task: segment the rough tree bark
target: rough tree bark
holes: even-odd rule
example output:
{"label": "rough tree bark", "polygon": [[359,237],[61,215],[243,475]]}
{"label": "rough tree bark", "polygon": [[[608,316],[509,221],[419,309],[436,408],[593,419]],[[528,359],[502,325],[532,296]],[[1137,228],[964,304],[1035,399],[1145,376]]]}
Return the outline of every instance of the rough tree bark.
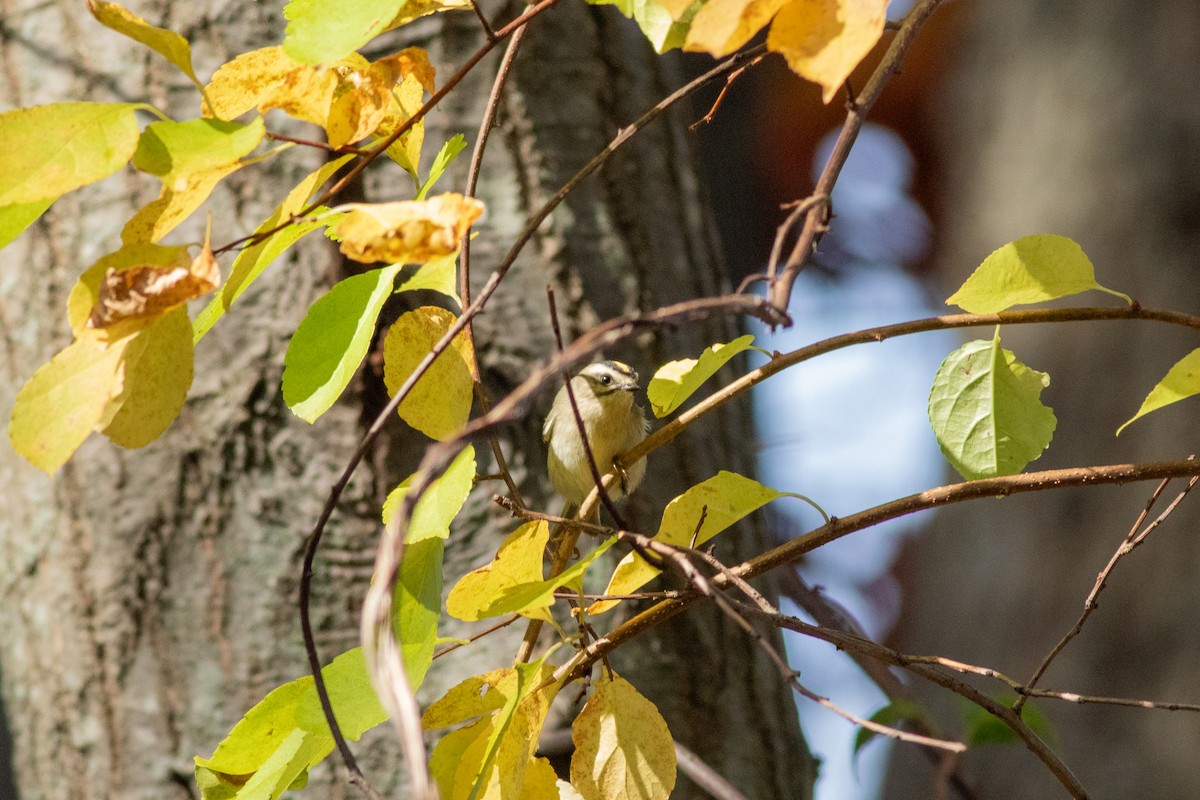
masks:
{"label": "rough tree bark", "polygon": [[[1138,4],[1095,2],[975,3],[962,8],[967,24],[938,120],[946,144],[940,265],[947,286],[956,285],[992,249],[1028,233],[1059,233],[1074,237],[1094,261],[1100,282],[1131,294],[1144,304],[1195,312],[1200,178],[1196,156],[1200,125],[1194,67],[1200,54],[1194,29],[1196,5],[1182,0]],[[1154,489],[1145,484],[1116,488],[1071,490],[945,509],[913,547],[903,572],[909,586],[900,647],[987,665],[1024,680],[1077,618],[1093,582]],[[1174,361],[1196,347],[1195,338],[1162,326],[1120,323],[1003,331],[1006,346],[1053,379],[1046,394],[1059,419],[1055,440],[1036,468],[1177,458],[1196,452],[1194,399],[1150,416],[1114,439],[1113,433]],[[1194,667],[1200,652],[1195,615],[1200,593],[1194,572],[1200,545],[1194,534],[1200,511],[1194,494],[1147,543],[1119,565],[1089,623],[1041,681],[1046,688],[1165,701],[1200,702]],[[1147,798],[1192,796],[1200,776],[1194,753],[1200,722],[1195,714],[1046,702],[1041,705],[1059,731],[1063,757],[1095,797]],[[1028,753],[1015,746],[967,757],[968,769],[992,797],[1060,796],[1061,790]],[[909,751],[898,747],[890,797],[928,797],[930,771]],[[1097,293],[1082,302],[1110,302]]]}
{"label": "rough tree bark", "polygon": [[[287,339],[310,304],[348,268],[325,243],[307,242],[245,296],[199,347],[195,382],[184,414],[158,443],[132,453],[94,436],[52,481],[0,445],[6,515],[0,531],[0,675],[12,738],[16,787],[24,800],[94,797],[191,798],[191,756],[208,753],[247,708],[273,686],[307,672],[295,608],[300,553],[325,496],[381,398],[380,378],[370,371],[312,428],[290,415],[278,388]],[[497,396],[522,378],[528,364],[552,351],[543,287],[555,283],[572,333],[618,313],[718,291],[724,282],[693,167],[692,144],[677,117],[648,131],[554,214],[476,327],[489,386]],[[616,132],[669,91],[676,77],[619,15],[570,2],[538,21],[526,42],[486,161],[480,191],[490,208],[474,248],[475,282],[482,282],[526,216]],[[659,702],[676,736],[755,798],[807,796],[814,772],[797,727],[791,699],[745,638],[708,613],[694,611],[644,639],[622,662],[632,679]],[[5,414],[20,384],[66,342],[65,295],[82,268],[117,246],[121,221],[158,192],[154,183],[129,171],[61,200],[23,238],[0,254],[0,359],[9,378],[0,394]],[[68,100],[150,100],[181,119],[199,111],[194,91],[168,64],[89,20],[77,1],[0,0],[0,58],[4,107]],[[412,469],[422,444],[415,436],[397,429],[360,470],[344,496],[318,559],[313,615],[325,660],[356,644],[357,610],[369,579],[382,494]],[[232,55],[280,40],[280,7],[236,0],[206,6],[159,0],[129,5],[140,15],[188,36],[202,77]],[[743,409],[731,409],[652,459],[651,477],[631,507],[632,522],[651,529],[661,506],[682,487],[724,468],[745,470],[751,461]],[[211,202],[219,242],[248,232],[319,156],[241,172]],[[488,501],[494,486],[480,486],[451,542],[448,570],[458,575],[489,557],[509,522]],[[616,353],[642,371],[731,334],[732,322],[647,334]],[[446,73],[481,41],[473,16],[465,14],[425,21],[393,38],[421,38]],[[430,118],[430,143],[459,130],[473,139],[496,60],[494,56]],[[516,477],[532,499],[549,500],[537,417],[503,436]],[[469,670],[481,671],[515,650],[516,626],[489,646],[464,649],[431,673],[424,694],[439,693]],[[366,774],[391,797],[399,791],[395,747],[382,727],[358,747]],[[352,797],[340,766],[316,770],[307,793],[315,797]],[[759,534],[747,527],[725,554],[750,551]],[[377,178],[361,189],[369,196],[396,196]],[[201,237],[199,216],[171,240]],[[442,184],[462,186],[464,162]],[[677,796],[699,796],[685,783]]]}

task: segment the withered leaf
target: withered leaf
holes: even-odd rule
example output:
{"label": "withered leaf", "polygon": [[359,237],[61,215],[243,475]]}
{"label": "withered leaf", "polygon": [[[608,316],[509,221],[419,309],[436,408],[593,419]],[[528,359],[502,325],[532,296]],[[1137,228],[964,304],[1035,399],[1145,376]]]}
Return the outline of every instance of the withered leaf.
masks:
{"label": "withered leaf", "polygon": [[350,258],[362,262],[420,263],[456,252],[462,237],[483,212],[484,206],[479,200],[454,193],[448,193],[423,201],[404,201],[376,204],[349,204],[335,209],[349,212],[337,226],[336,231],[342,238],[341,251]]}
{"label": "withered leaf", "polygon": [[152,265],[138,265],[122,270],[108,269],[99,286],[98,299],[88,319],[88,327],[104,329],[125,321],[153,319],[190,300],[210,292],[220,285],[221,275],[218,263],[207,241],[202,250],[188,267],[167,267]]}

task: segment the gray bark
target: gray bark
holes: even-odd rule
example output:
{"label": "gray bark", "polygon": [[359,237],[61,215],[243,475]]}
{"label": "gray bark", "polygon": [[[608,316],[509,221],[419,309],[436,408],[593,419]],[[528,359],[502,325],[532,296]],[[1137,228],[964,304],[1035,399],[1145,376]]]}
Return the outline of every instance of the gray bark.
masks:
{"label": "gray bark", "polygon": [[[977,3],[963,8],[966,24],[938,118],[946,153],[940,268],[947,287],[955,286],[994,248],[1029,232],[1061,233],[1075,238],[1095,262],[1099,282],[1131,294],[1145,305],[1196,312],[1195,265],[1200,229],[1195,211],[1200,174],[1195,156],[1200,125],[1194,69],[1198,57],[1194,3],[1167,0],[1145,4],[1113,2]],[[935,652],[1026,679],[1078,616],[1091,586],[1155,487],[1146,485],[1053,492],[945,509],[913,548],[904,572],[909,584],[900,646],[910,652]],[[1030,469],[1181,458],[1195,451],[1195,401],[1186,401],[1135,424],[1115,440],[1113,433],[1172,364],[1195,347],[1194,337],[1162,325],[1118,323],[1003,330],[1004,342],[1026,363],[1053,376],[1046,397],[1060,420],[1053,444]],[[1200,598],[1194,567],[1200,546],[1193,534],[1200,514],[1194,495],[1136,552],[1119,565],[1090,622],[1045,676],[1043,687],[1091,694],[1194,703],[1200,700],[1193,669],[1200,651],[1194,610]],[[1095,797],[1147,798],[1191,796],[1200,777],[1193,751],[1200,720],[1181,713],[1047,703],[1041,705],[1057,729],[1063,758]],[[1062,796],[1062,791],[1027,751],[1015,747],[983,749],[965,763],[988,797]],[[888,797],[929,797],[930,769],[901,747]],[[1095,293],[1076,298],[1081,304],[1112,302]]]}
{"label": "gray bark", "polygon": [[[348,268],[325,242],[306,242],[249,291],[200,345],[190,404],[163,438],[141,451],[123,451],[94,436],[53,480],[45,478],[6,447],[0,448],[7,512],[0,533],[0,591],[6,602],[0,634],[0,676],[13,742],[16,787],[24,800],[83,797],[190,798],[191,757],[211,750],[243,713],[272,687],[307,672],[295,609],[300,553],[325,496],[381,399],[380,379],[369,370],[314,427],[295,419],[281,402],[279,383],[287,340],[310,304]],[[529,363],[552,352],[543,286],[557,284],[570,333],[618,313],[719,290],[724,281],[694,173],[692,143],[676,119],[649,130],[554,214],[476,326],[488,384],[496,396],[520,381]],[[667,93],[675,78],[628,23],[609,11],[567,3],[540,22],[527,40],[485,164],[480,193],[490,208],[474,248],[475,282],[481,284],[528,214],[622,126]],[[813,775],[788,694],[745,638],[709,614],[695,611],[632,646],[619,667],[661,706],[676,736],[755,798],[806,796]],[[122,220],[157,193],[155,182],[127,171],[61,200],[22,239],[1,253],[5,414],[20,383],[69,340],[62,313],[67,292],[84,267],[116,246]],[[75,2],[3,0],[0,45],[6,107],[72,99],[152,101],[179,119],[198,113],[194,91],[165,61],[92,22]],[[369,581],[382,495],[414,467],[424,442],[398,424],[352,481],[328,530],[316,567],[313,619],[324,660],[357,644],[357,611]],[[723,468],[747,470],[745,410],[730,409],[653,459],[650,478],[630,507],[631,523],[653,532],[660,507],[682,488]],[[235,54],[280,40],[281,15],[275,6],[230,1],[207,8],[165,1],[130,5],[138,14],[188,35],[201,77]],[[238,172],[212,203],[217,242],[246,234],[319,158],[292,153],[277,166]],[[511,523],[488,500],[495,487],[485,484],[474,494],[450,541],[447,580],[486,561]],[[646,334],[614,355],[648,374],[654,366],[731,335],[729,323]],[[473,139],[496,60],[494,56],[430,118],[429,147],[460,130]],[[484,645],[463,649],[432,670],[421,695],[433,697],[465,675],[496,667],[515,650],[518,625]],[[503,436],[515,476],[532,500],[549,504],[537,414]],[[465,14],[419,23],[444,78],[479,42],[473,17]],[[355,747],[368,777],[392,797],[399,791],[396,751],[385,725]],[[341,766],[321,766],[306,791],[313,797],[353,797]],[[747,527],[724,554],[732,558],[757,546],[757,533]],[[200,238],[203,213],[169,239]],[[390,200],[395,188],[367,181],[367,196]],[[461,187],[465,156],[441,187]],[[463,633],[448,621],[443,635]]]}

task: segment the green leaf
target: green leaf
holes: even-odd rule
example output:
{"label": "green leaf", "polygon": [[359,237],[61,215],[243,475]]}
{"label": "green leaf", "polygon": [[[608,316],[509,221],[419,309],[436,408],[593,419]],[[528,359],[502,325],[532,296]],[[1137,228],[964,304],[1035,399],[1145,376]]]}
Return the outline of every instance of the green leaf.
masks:
{"label": "green leaf", "polygon": [[[311,674],[276,688],[250,710],[219,745],[211,758],[195,757],[198,784],[217,787],[203,795],[206,800],[235,796],[241,800],[252,798],[275,800],[332,751],[334,743],[322,711]],[[346,738],[355,742],[368,730],[388,718],[371,687],[361,648],[354,648],[336,658],[322,670],[335,716]],[[245,785],[233,795],[220,793],[236,782]],[[225,775],[236,780],[220,780]]]}
{"label": "green leaf", "polygon": [[158,438],[181,412],[192,382],[194,353],[191,324],[185,306],[179,306],[137,333],[126,349],[123,359],[123,388],[106,411],[111,420],[101,430],[112,441],[126,448],[140,448]]}
{"label": "green leaf", "polygon": [[[655,540],[674,546],[701,546],[748,514],[779,497],[796,495],[778,491],[735,473],[722,471],[715,476],[690,488],[670,502],[664,511]],[[649,564],[635,553],[629,553],[618,565],[604,593],[612,595],[630,594],[660,574],[661,570]],[[622,601],[616,600],[599,600],[589,606],[588,613],[593,615],[605,612]]]}
{"label": "green leaf", "polygon": [[285,358],[285,368],[282,379],[284,401],[297,416],[311,423],[327,410],[341,394],[366,355],[382,305],[392,291],[392,283],[401,266],[393,265],[353,276],[338,283],[312,306],[291,340]]}
{"label": "green leaf", "polygon": [[124,165],[134,153],[139,138],[135,110],[147,106],[131,103],[68,102],[13,110],[0,114],[0,140],[6,144],[0,151],[0,206],[22,205],[55,198],[67,192],[106,177]]}
{"label": "green leaf", "polygon": [[647,387],[647,396],[656,417],[661,418],[675,410],[726,363],[737,354],[751,348],[754,339],[754,335],[746,335],[724,344],[714,344],[701,353],[699,359],[686,359],[669,362],[658,369]]}
{"label": "green leaf", "polygon": [[88,7],[94,17],[104,25],[148,47],[166,58],[203,91],[203,86],[195,74],[192,66],[190,46],[186,39],[178,33],[151,25],[145,20],[131,12],[117,3],[98,0],[88,0]]}
{"label": "green leaf", "polygon": [[973,340],[952,353],[942,362],[932,386],[928,408],[929,418],[941,449],[952,466],[967,480],[1015,474],[1040,455],[1050,443],[1056,424],[1054,412],[1040,401],[1041,392],[1049,383],[1049,376],[1019,363],[1011,351],[1001,349],[998,330],[992,341]]}
{"label": "green leaf", "polygon": [[55,199],[51,197],[30,203],[16,204],[0,207],[0,249],[4,248],[13,241],[48,209]]}
{"label": "green leaf", "polygon": [[[449,535],[451,523],[462,508],[474,483],[476,472],[474,446],[468,445],[457,456],[443,475],[438,478],[422,496],[416,506],[405,539],[406,543],[412,543],[429,538],[447,539]],[[388,494],[383,507],[382,515],[385,526],[390,521],[410,487],[414,476],[410,476]]]}
{"label": "green leaf", "polygon": [[462,305],[457,289],[457,266],[458,252],[434,258],[424,263],[415,265],[406,265],[397,282],[396,293],[407,291],[426,290],[436,291],[453,299],[460,309]]}
{"label": "green leaf", "polygon": [[419,188],[414,198],[416,200],[424,200],[427,193],[442,175],[448,166],[466,146],[465,137],[461,134],[457,134],[444,144],[435,157],[426,180]]}
{"label": "green leaf", "polygon": [[[970,703],[964,712],[965,732],[963,738],[966,744],[971,747],[996,744],[1000,745],[1019,744],[1021,740],[1008,724],[985,709]],[[1041,738],[1055,748],[1057,737],[1052,724],[1036,702],[1030,700],[1022,708],[1021,716],[1024,722]],[[1013,702],[1012,698],[996,700],[1010,706]]]}
{"label": "green leaf", "polygon": [[410,687],[414,692],[419,688],[432,662],[437,640],[437,629],[442,599],[444,541],[438,538],[428,538],[423,540],[406,544],[396,584],[393,601],[395,606],[394,630]]}
{"label": "green leaf", "polygon": [[358,0],[348,3],[343,0],[289,0],[283,12],[288,21],[285,33],[284,49],[291,58],[306,64],[321,64],[336,61],[357,50],[387,28],[405,4],[405,0]]}
{"label": "green leaf", "polygon": [[683,46],[693,18],[704,4],[703,0],[698,0],[690,5],[678,20],[673,20],[670,12],[665,6],[652,0],[587,0],[594,5],[614,5],[625,16],[634,20],[659,54]]}
{"label": "green leaf", "polygon": [[109,401],[121,388],[120,364],[128,339],[106,346],[91,339],[78,339],[37,370],[16,396],[9,424],[9,435],[13,449],[47,474],[52,474],[65,463],[103,418]]}
{"label": "green leaf", "polygon": [[989,255],[955,294],[946,301],[947,305],[957,305],[970,313],[987,314],[1002,311],[1015,305],[1035,303],[1067,296],[1094,289],[1114,295],[1132,304],[1131,297],[1096,283],[1093,265],[1077,243],[1066,237],[1054,235],[1034,235],[1021,238],[998,249]]}
{"label": "green leaf", "polygon": [[1200,349],[1196,349],[1172,366],[1165,377],[1155,386],[1147,396],[1136,414],[1120,426],[1115,433],[1119,435],[1128,425],[1147,414],[1191,396],[1200,393]]}
{"label": "green leaf", "polygon": [[[921,708],[910,700],[898,700],[882,707],[871,716],[868,720],[887,726],[895,727],[897,723],[923,719],[923,714]],[[853,756],[856,760],[858,754],[866,744],[880,735],[865,727],[860,727],[856,734],[853,746]]]}
{"label": "green leaf", "polygon": [[[231,273],[222,290],[197,317],[194,324],[194,340],[198,342],[241,295],[274,260],[307,233],[340,220],[340,215],[331,215],[311,220],[294,222],[241,251],[233,263]],[[326,163],[300,181],[274,211],[271,216],[255,229],[255,234],[271,230],[290,220],[306,206],[313,194],[354,156],[347,155]],[[328,209],[321,207],[313,211],[314,216],[326,214]]]}
{"label": "green leaf", "polygon": [[166,121],[150,123],[142,133],[133,156],[133,165],[139,170],[159,177],[168,184],[184,176],[217,168],[235,162],[252,152],[262,140],[265,130],[262,117],[257,117],[247,125],[211,119],[195,119],[182,122]]}

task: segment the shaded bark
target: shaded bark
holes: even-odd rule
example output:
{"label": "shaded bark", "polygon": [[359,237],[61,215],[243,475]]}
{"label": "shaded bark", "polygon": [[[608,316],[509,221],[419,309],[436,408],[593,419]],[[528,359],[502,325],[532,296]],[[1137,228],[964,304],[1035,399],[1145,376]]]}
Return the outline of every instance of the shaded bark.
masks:
{"label": "shaded bark", "polygon": [[[308,240],[242,298],[198,348],[196,378],[186,411],[161,440],[140,451],[123,451],[94,436],[53,480],[44,477],[4,446],[0,453],[7,511],[0,533],[0,591],[6,603],[0,634],[0,678],[13,736],[17,787],[24,799],[90,797],[190,798],[192,755],[209,753],[238,718],[271,687],[307,672],[295,607],[300,553],[319,508],[380,399],[379,377],[370,371],[314,427],[298,421],[284,408],[278,387],[287,340],[310,304],[349,268],[326,243]],[[555,283],[572,332],[612,315],[716,290],[724,284],[688,140],[677,118],[647,131],[555,213],[476,326],[488,385],[499,396],[552,349],[543,287]],[[475,282],[481,284],[527,215],[622,126],[663,96],[676,78],[626,21],[609,11],[565,3],[531,30],[490,148],[480,190],[490,209],[474,248]],[[804,797],[813,776],[787,693],[742,635],[700,611],[645,639],[623,662],[631,678],[659,703],[678,737],[752,797]],[[158,193],[155,182],[128,171],[63,199],[23,238],[2,252],[1,358],[9,378],[0,394],[6,412],[20,384],[69,339],[62,315],[66,294],[83,267],[117,246],[122,220]],[[162,60],[91,22],[76,3],[0,0],[4,105],[29,105],[67,99],[124,100],[147,98],[180,119],[199,112],[194,90]],[[357,611],[369,580],[382,495],[411,470],[424,443],[399,425],[353,479],[327,532],[315,572],[313,619],[324,660],[357,644]],[[750,461],[744,411],[732,408],[652,460],[651,475],[631,507],[633,523],[652,530],[661,506],[680,489],[723,468],[745,470]],[[235,1],[207,8],[163,1],[132,6],[141,15],[189,36],[202,77],[234,54],[279,41],[280,9]],[[265,169],[246,168],[211,203],[218,242],[247,233],[320,157],[291,154]],[[447,581],[486,560],[511,524],[489,501],[494,485],[476,490],[450,541]],[[731,323],[647,334],[613,355],[642,371],[732,334]],[[448,74],[480,40],[472,15],[427,19],[394,40],[420,38]],[[494,56],[430,118],[428,142],[476,129],[494,67]],[[534,501],[548,502],[538,415],[507,432],[503,442],[518,480]],[[515,649],[518,625],[485,646],[466,648],[432,670],[422,696],[435,696],[466,674],[496,667]],[[397,756],[388,731],[381,727],[356,747],[368,776],[391,797],[398,791]],[[313,772],[311,796],[352,797],[341,767],[327,764]],[[403,175],[368,179],[365,196],[391,200]],[[747,527],[727,555],[757,547],[757,533]],[[201,214],[169,239],[201,238]],[[461,187],[465,158],[445,177],[441,188]],[[443,635],[463,633],[448,621]]]}

